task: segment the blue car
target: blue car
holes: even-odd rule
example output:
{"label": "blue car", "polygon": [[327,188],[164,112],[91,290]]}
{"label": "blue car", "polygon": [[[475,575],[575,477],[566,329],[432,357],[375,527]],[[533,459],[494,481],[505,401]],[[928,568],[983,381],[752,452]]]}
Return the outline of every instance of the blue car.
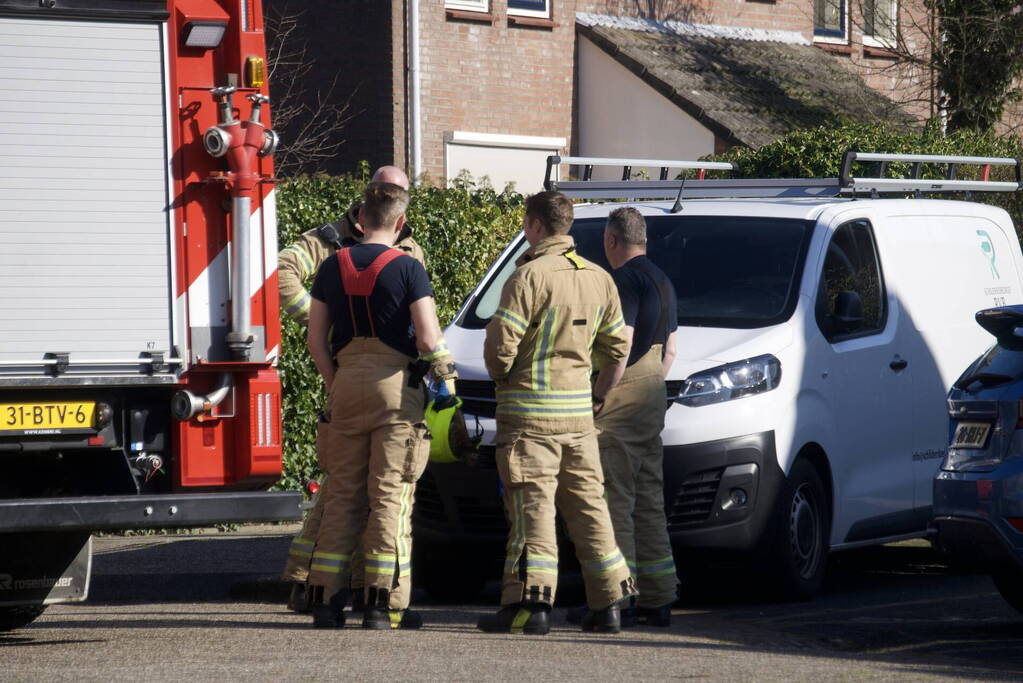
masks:
{"label": "blue car", "polygon": [[996,344],[969,367],[953,386],[948,397],[950,421],[950,445],[934,484],[934,510],[938,545],[954,559],[989,572],[1002,595],[1017,610],[1023,611],[1023,304],[982,310],[976,314],[977,322],[997,339]]}

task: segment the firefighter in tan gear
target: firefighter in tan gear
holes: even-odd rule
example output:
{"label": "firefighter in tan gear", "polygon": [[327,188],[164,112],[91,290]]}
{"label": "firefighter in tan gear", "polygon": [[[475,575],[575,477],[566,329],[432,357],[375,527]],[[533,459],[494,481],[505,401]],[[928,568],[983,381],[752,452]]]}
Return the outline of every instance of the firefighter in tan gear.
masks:
{"label": "firefighter in tan gear", "polygon": [[[678,583],[663,503],[663,450],[660,434],[663,429],[666,401],[664,379],[676,355],[677,299],[671,280],[646,256],[646,221],[635,208],[623,207],[611,212],[604,231],[604,248],[622,305],[628,356],[600,371],[594,387],[595,396],[606,397],[597,414],[596,421],[606,495],[618,545],[625,556],[639,588],[638,605],[622,609],[622,625],[670,626],[670,607],[676,599]],[[570,620],[581,619],[581,612],[570,612]]]}
{"label": "firefighter in tan gear", "polygon": [[378,182],[368,185],[358,219],[366,234],[361,243],[342,249],[325,261],[314,281],[308,333],[309,350],[331,393],[326,447],[319,456],[329,482],[325,490],[323,515],[312,553],[309,579],[314,627],[342,627],[352,555],[358,545],[365,555],[363,628],[419,628],[420,616],[407,610],[411,588],[411,515],[415,485],[429,458],[429,434],[423,421],[424,405],[423,376],[427,370],[454,395],[455,366],[440,333],[429,279],[421,263],[391,246],[403,227],[409,193],[395,184]]}
{"label": "firefighter in tan gear", "polygon": [[557,582],[558,550],[555,529],[555,510],[561,511],[583,571],[589,611],[582,620],[583,630],[619,632],[619,604],[636,593],[626,561],[616,542],[604,498],[590,382],[593,355],[613,363],[625,356],[625,340],[619,335],[624,326],[617,293],[608,272],[578,256],[568,232],[574,216],[570,199],[556,192],[545,192],[530,196],[525,206],[524,231],[530,246],[502,290],[500,305],[487,327],[484,359],[497,388],[497,461],[510,528],[499,613],[482,617],[477,625],[482,631],[547,634]]}
{"label": "firefighter in tan gear", "polygon": [[[317,271],[322,263],[339,248],[357,243],[363,238],[363,230],[358,221],[359,202],[354,202],[341,220],[325,224],[304,233],[291,245],[278,254],[280,299],[283,312],[302,325],[308,324],[311,298],[304,285]],[[288,605],[294,611],[307,612],[306,587],[312,550],[323,511],[324,490],[328,485],[328,480],[324,479],[321,488],[301,530],[293,539],[281,577],[285,581],[295,582]],[[394,246],[425,265],[425,253],[412,237],[412,228],[405,224]],[[409,181],[405,173],[395,166],[382,166],[374,174],[370,182],[389,182],[408,190]],[[321,452],[326,435],[325,422],[319,422],[317,436],[317,451]],[[354,576],[358,577],[361,558],[356,555]],[[356,592],[355,602],[358,607],[360,593]]]}

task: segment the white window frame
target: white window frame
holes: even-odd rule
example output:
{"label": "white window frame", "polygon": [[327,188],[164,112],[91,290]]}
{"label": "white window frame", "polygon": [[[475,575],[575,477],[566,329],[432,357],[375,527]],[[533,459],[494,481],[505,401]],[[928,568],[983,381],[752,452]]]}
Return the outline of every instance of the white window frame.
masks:
{"label": "white window frame", "polygon": [[[878,37],[873,34],[868,34],[864,30],[863,39],[863,44],[867,46],[889,49],[894,47],[895,45],[899,27],[899,5],[898,0],[888,0],[891,5],[892,18],[894,22],[893,28],[893,34],[890,38]],[[886,0],[874,0],[878,3]],[[864,18],[864,24],[866,23]]]}
{"label": "white window frame", "polygon": [[444,7],[448,9],[486,13],[490,11],[489,0],[445,0]]}
{"label": "white window frame", "polygon": [[507,11],[509,16],[521,16],[547,19],[551,19],[551,4],[553,0],[544,0],[545,6],[545,10],[530,10],[513,8],[509,5]]}
{"label": "white window frame", "polygon": [[846,45],[849,43],[849,28],[850,12],[849,10],[852,0],[841,0],[843,7],[843,36],[837,36],[820,35],[816,34],[816,24],[814,28],[813,42]]}

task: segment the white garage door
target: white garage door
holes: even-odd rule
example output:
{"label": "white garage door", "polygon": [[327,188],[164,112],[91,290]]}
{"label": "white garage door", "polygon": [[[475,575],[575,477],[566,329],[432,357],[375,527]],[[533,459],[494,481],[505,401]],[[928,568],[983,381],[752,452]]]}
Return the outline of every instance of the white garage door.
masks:
{"label": "white garage door", "polygon": [[11,18],[0,17],[0,375],[15,362],[36,363],[47,353],[69,352],[71,359],[137,359],[142,352],[169,351],[171,343],[166,96],[161,25]]}

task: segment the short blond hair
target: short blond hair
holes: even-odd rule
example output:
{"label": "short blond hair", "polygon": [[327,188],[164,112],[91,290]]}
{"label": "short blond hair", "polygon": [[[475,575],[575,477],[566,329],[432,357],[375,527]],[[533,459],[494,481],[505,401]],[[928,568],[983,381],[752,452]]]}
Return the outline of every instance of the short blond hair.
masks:
{"label": "short blond hair", "polygon": [[362,222],[364,227],[371,229],[393,226],[398,218],[404,214],[409,204],[409,195],[408,191],[396,184],[385,182],[372,182],[365,188],[362,206]]}

